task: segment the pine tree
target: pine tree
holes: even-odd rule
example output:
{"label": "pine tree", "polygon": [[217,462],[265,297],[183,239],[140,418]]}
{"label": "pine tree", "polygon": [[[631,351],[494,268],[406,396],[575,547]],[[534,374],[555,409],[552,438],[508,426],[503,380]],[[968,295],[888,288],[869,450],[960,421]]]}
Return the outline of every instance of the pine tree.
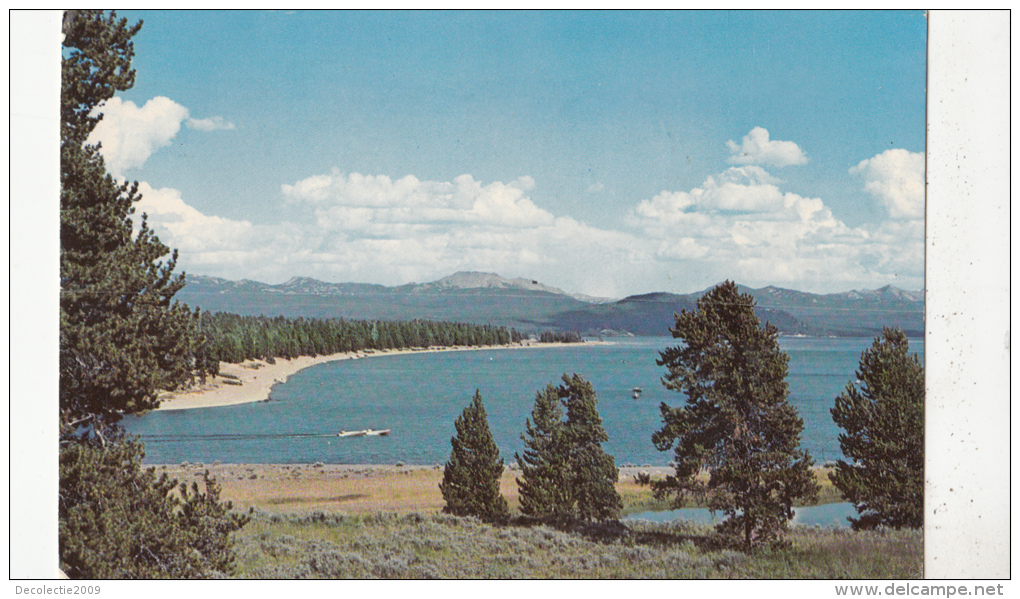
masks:
{"label": "pine tree", "polygon": [[563,385],[558,387],[551,385],[537,394],[531,420],[526,420],[525,453],[516,457],[522,468],[522,477],[518,478],[522,514],[538,517],[566,517],[584,520],[605,520],[619,517],[623,503],[614,485],[619,475],[613,457],[604,451],[601,444],[609,439],[597,410],[597,399],[592,385],[578,375],[563,375]]}
{"label": "pine tree", "polygon": [[526,434],[520,436],[525,442],[525,453],[515,455],[523,475],[517,479],[521,513],[534,517],[549,516],[569,516],[572,512],[572,503],[567,482],[569,474],[567,460],[568,456],[559,390],[551,384],[544,390],[537,393],[531,418],[526,420]]}
{"label": "pine tree", "polygon": [[138,200],[137,183],[118,183],[108,174],[98,145],[86,145],[86,139],[102,117],[94,112],[116,92],[130,88],[136,75],[129,65],[134,51],[131,39],[142,25],[128,26],[127,21],[96,11],[68,11],[65,15],[61,105],[60,402],[62,422],[67,425],[101,426],[118,420],[121,414],[156,408],[158,390],[174,388],[192,379],[196,352],[202,342],[196,330],[196,319],[187,307],[171,300],[184,284],[184,275],[174,276],[176,252],[165,262],[160,261],[170,252],[149,229],[143,214],[136,235],[133,230],[133,204]]}
{"label": "pine tree", "polygon": [[659,497],[673,496],[678,507],[689,497],[708,497],[710,508],[728,515],[718,529],[723,534],[740,536],[745,547],[781,540],[792,514],[794,500],[815,497],[818,488],[810,469],[813,460],[799,446],[804,423],[788,400],[787,374],[789,357],[778,348],[778,330],[767,322],[763,327],[754,313],[755,301],[750,295],[740,293],[734,283],[728,281],[712,289],[697,302],[697,309],[676,314],[672,335],[684,343],[662,351],[658,364],[669,369],[663,380],[667,388],[686,395],[686,405],[674,408],[662,403],[663,428],[653,434],[653,442],[661,452],[675,447],[675,474],[654,485]]}
{"label": "pine tree", "polygon": [[170,578],[215,576],[231,572],[230,534],[245,524],[246,517],[231,513],[231,504],[219,502],[219,487],[207,475],[204,493],[195,484],[191,490],[166,477],[141,468],[143,449],[116,424],[122,415],[157,407],[159,389],[172,389],[192,379],[197,369],[210,368],[207,351],[196,329],[197,315],[171,298],[184,286],[184,275],[174,276],[176,252],[164,263],[168,250],[148,228],[144,214],[134,232],[133,205],[139,198],[137,184],[117,183],[107,172],[98,146],[85,143],[101,116],[94,111],[118,91],[128,89],[134,81],[132,38],[142,26],[98,11],[69,11],[65,12],[61,107],[60,400],[60,463],[59,538],[61,567],[73,578]]}
{"label": "pine tree", "polygon": [[456,435],[451,438],[452,449],[450,459],[445,466],[443,480],[440,484],[440,489],[446,504],[443,511],[459,516],[474,516],[490,522],[505,521],[509,516],[508,504],[501,494],[499,485],[504,465],[488,425],[486,412],[479,392],[476,390],[472,402],[455,421]]}
{"label": "pine tree", "polygon": [[604,451],[601,445],[609,439],[602,425],[602,421],[597,409],[597,399],[594,389],[590,383],[578,375],[563,376],[564,386],[560,388],[566,414],[565,433],[570,471],[570,491],[573,497],[576,515],[579,519],[601,521],[618,518],[622,509],[622,501],[615,487],[619,472],[613,457]]}
{"label": "pine tree", "polygon": [[920,528],[923,524],[924,492],[924,370],[916,354],[910,355],[907,338],[903,330],[886,328],[869,349],[863,352],[856,376],[859,383],[849,382],[831,410],[834,422],[845,431],[839,435],[841,449],[850,462],[839,460],[829,479],[858,510],[859,518],[850,518],[853,529],[869,529],[879,526]]}
{"label": "pine tree", "polygon": [[229,543],[229,535],[243,526],[249,519],[248,515],[231,513],[232,503],[219,501],[219,485],[205,473],[202,490],[195,482],[190,489],[164,474],[157,478],[153,468],[143,469],[141,463],[144,453],[142,445],[124,436],[123,430],[111,430],[104,440],[93,437],[66,446],[60,457],[59,536],[61,570],[73,578],[204,578],[228,575],[233,572],[235,558]]}

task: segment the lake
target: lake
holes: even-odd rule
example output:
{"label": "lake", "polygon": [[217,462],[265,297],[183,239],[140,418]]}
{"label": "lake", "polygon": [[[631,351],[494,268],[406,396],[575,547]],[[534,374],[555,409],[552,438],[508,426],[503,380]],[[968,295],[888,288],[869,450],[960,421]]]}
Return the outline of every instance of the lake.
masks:
{"label": "lake", "polygon": [[[858,517],[858,513],[851,503],[843,502],[793,508],[794,512],[792,524],[803,526],[815,526],[825,528],[850,528],[848,517]],[[623,521],[642,520],[654,522],[670,522],[678,520],[685,520],[700,524],[717,524],[723,521],[725,517],[721,512],[712,513],[708,508],[683,508],[679,509],[654,512],[645,512],[633,514],[624,517]]]}
{"label": "lake", "polygon": [[[567,373],[577,373],[593,383],[609,440],[603,447],[615,457],[617,465],[666,466],[673,453],[656,451],[650,437],[661,425],[659,404],[679,405],[684,397],[663,387],[660,380],[666,370],[655,363],[661,350],[677,343],[673,338],[613,338],[609,344],[394,355],[321,364],[299,372],[273,390],[270,401],[227,407],[152,412],[124,418],[123,423],[130,433],[140,435],[146,446],[146,463],[210,462],[253,463],[443,464],[448,459],[455,420],[478,388],[485,405],[493,435],[507,463],[524,447],[520,437],[538,391]],[[790,400],[806,423],[801,443],[818,463],[842,458],[837,438],[840,431],[828,412],[854,374],[862,351],[871,345],[873,339],[782,337],[779,345],[791,356],[789,377]],[[337,431],[368,429],[392,429],[390,437],[337,438]],[[910,340],[911,351],[923,356],[923,340]],[[639,399],[631,397],[634,386],[643,389]]]}

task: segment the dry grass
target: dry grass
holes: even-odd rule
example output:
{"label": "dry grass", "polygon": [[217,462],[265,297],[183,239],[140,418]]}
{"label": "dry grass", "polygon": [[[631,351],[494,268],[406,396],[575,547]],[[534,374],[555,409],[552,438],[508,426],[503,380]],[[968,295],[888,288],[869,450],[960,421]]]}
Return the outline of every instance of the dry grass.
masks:
{"label": "dry grass", "polygon": [[[399,514],[440,512],[444,504],[439,488],[443,473],[442,466],[413,466],[309,464],[283,465],[190,464],[156,467],[181,481],[196,480],[208,469],[222,487],[222,498],[233,502],[236,507],[246,509],[252,506],[268,513],[303,514],[318,512],[326,514],[363,515],[385,512]],[[634,479],[638,471],[648,471],[654,479],[662,478],[670,471],[666,468],[634,468],[621,468],[617,489],[623,500],[625,513],[670,509],[668,502],[655,500],[648,485],[638,485]],[[512,511],[519,507],[519,499],[516,478],[521,473],[506,469],[501,480],[501,490]],[[817,468],[816,472],[822,491],[819,498],[821,503],[840,501],[838,493],[829,481],[825,470]]]}
{"label": "dry grass", "polygon": [[[254,507],[268,513],[297,514],[319,512],[326,514],[365,515],[383,512],[400,514],[440,512],[444,504],[439,488],[443,473],[442,466],[328,465],[211,465],[188,464],[156,467],[181,481],[195,480],[207,469],[222,486],[222,498],[233,502],[236,508]],[[642,511],[654,504],[649,487],[634,484],[631,469],[623,469],[617,486],[627,505],[636,508],[627,511]],[[519,507],[519,496],[516,478],[521,472],[506,469],[501,480],[501,491],[513,511]]]}
{"label": "dry grass", "polygon": [[[490,526],[475,520],[438,515],[444,504],[438,487],[443,475],[441,466],[267,465],[189,465],[156,467],[183,481],[196,480],[207,469],[222,484],[223,496],[240,508],[256,507],[256,518],[234,536],[241,578],[869,578],[904,578],[921,576],[923,545],[920,531],[862,533],[794,527],[785,548],[747,554],[710,547],[711,528],[683,522],[660,524],[633,522],[585,531],[568,531],[539,526]],[[624,468],[617,486],[629,512],[669,507],[654,501],[648,486],[636,484],[634,477],[640,470],[648,470],[654,479],[666,475],[666,469]],[[519,472],[507,470],[500,483],[512,510],[520,505],[515,479]],[[817,472],[825,497],[835,492],[823,471]]]}
{"label": "dry grass", "polygon": [[222,498],[233,502],[236,507],[246,509],[252,506],[269,513],[308,513],[317,512],[353,515],[381,512],[406,513],[414,511],[431,512],[441,510],[443,503],[438,487],[443,471],[434,467],[355,466],[337,465],[191,465],[158,467],[182,482],[196,478],[207,468],[222,486]]}

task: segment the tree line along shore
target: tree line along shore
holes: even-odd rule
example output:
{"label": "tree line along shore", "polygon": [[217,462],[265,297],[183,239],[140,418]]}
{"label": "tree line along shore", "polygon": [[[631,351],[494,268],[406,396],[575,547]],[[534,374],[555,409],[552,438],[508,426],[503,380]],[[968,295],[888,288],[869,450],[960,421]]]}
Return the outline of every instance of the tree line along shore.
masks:
{"label": "tree line along shore", "polygon": [[[194,376],[218,375],[220,362],[237,364],[254,360],[263,360],[272,365],[276,359],[290,359],[374,351],[464,347],[505,346],[533,341],[535,337],[501,326],[425,320],[395,321],[271,317],[265,316],[244,316],[220,312],[214,313],[198,310],[194,315],[196,345],[192,357]],[[536,338],[542,343],[574,343],[584,341],[577,332],[542,331]]]}

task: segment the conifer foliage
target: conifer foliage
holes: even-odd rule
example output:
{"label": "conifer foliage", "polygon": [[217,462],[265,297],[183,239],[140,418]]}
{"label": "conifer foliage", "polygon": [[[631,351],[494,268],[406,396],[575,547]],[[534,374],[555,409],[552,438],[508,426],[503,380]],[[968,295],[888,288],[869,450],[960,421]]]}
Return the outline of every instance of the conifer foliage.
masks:
{"label": "conifer foliage", "polygon": [[845,431],[839,435],[841,450],[850,461],[839,461],[829,479],[858,510],[859,518],[849,518],[853,529],[869,529],[879,526],[920,528],[923,524],[924,488],[924,370],[916,354],[909,355],[908,341],[903,330],[886,328],[869,349],[862,353],[856,381],[849,382],[831,410],[834,422]]}
{"label": "conifer foliage", "polygon": [[85,143],[101,117],[95,111],[116,92],[128,89],[134,82],[132,39],[142,24],[131,25],[111,12],[72,10],[64,13],[61,110],[60,395],[60,464],[59,543],[61,569],[74,578],[194,578],[229,574],[234,558],[229,545],[230,534],[244,525],[248,517],[232,513],[230,503],[220,503],[217,483],[206,475],[203,492],[196,483],[189,489],[140,466],[144,450],[116,424],[122,415],[157,407],[159,389],[173,389],[188,381],[205,365],[198,359],[203,341],[196,331],[196,315],[172,298],[184,286],[184,275],[175,276],[176,251],[164,262],[169,251],[148,228],[143,214],[135,230],[132,205],[139,199],[137,184],[119,183],[108,174],[98,146]]}
{"label": "conifer foliage", "polygon": [[456,436],[451,438],[452,449],[450,459],[446,464],[440,489],[446,504],[443,511],[458,516],[474,516],[490,522],[506,521],[510,516],[506,499],[501,495],[499,483],[503,472],[504,464],[490,430],[485,409],[480,394],[477,390],[472,400],[455,422]]}
{"label": "conifer foliage", "polygon": [[60,464],[59,537],[62,570],[71,578],[201,578],[228,575],[232,572],[235,558],[229,544],[229,534],[245,524],[251,516],[232,512],[232,503],[219,501],[219,485],[206,472],[201,490],[197,482],[189,488],[164,474],[157,478],[152,468],[143,469],[141,463],[144,453],[142,446],[114,430],[102,441],[94,437],[69,445],[62,451]]}
{"label": "conifer foliage", "polygon": [[810,468],[812,460],[799,446],[804,423],[788,400],[787,374],[789,357],[778,347],[776,328],[767,323],[762,327],[754,312],[755,302],[752,296],[740,293],[734,283],[728,281],[711,290],[697,301],[697,309],[676,314],[672,335],[683,343],[662,352],[658,364],[669,369],[663,381],[667,388],[686,395],[686,405],[671,407],[664,403],[660,406],[664,425],[652,438],[659,451],[675,451],[675,474],[654,485],[658,497],[674,496],[676,505],[682,506],[688,496],[707,497],[709,507],[728,516],[719,527],[720,533],[741,537],[744,547],[780,541],[793,515],[792,505],[795,499],[814,497],[818,489]]}
{"label": "conifer foliage", "polygon": [[538,517],[544,516],[569,517],[572,511],[571,495],[567,485],[568,471],[566,441],[562,419],[563,413],[559,390],[555,385],[549,384],[545,389],[537,393],[531,416],[525,423],[525,433],[520,436],[525,442],[524,453],[514,455],[522,471],[522,477],[517,478],[521,513]]}
{"label": "conifer foliage", "polygon": [[201,331],[206,340],[203,356],[212,365],[221,361],[236,363],[257,359],[292,358],[353,351],[432,347],[499,345],[508,345],[513,335],[504,327],[421,320],[403,321],[368,321],[362,320],[271,317],[202,312],[199,320]]}
{"label": "conifer foliage", "polygon": [[525,451],[516,457],[523,474],[518,480],[522,513],[529,516],[602,521],[619,517],[622,507],[622,501],[615,487],[618,476],[614,458],[601,447],[608,439],[597,408],[597,398],[593,386],[580,375],[563,375],[563,385],[556,387],[551,384],[537,394],[531,419],[526,420]]}
{"label": "conifer foliage", "polygon": [[67,11],[64,20],[61,109],[60,388],[61,417],[64,425],[115,423],[121,414],[156,408],[158,389],[172,389],[191,379],[200,339],[196,331],[194,314],[184,305],[171,300],[184,285],[184,275],[173,275],[177,256],[158,240],[142,215],[136,235],[132,219],[138,184],[119,183],[107,173],[98,145],[85,144],[90,134],[102,117],[94,111],[117,92],[131,88],[136,73],[129,67],[134,52],[132,38],[142,26],[98,11]]}

